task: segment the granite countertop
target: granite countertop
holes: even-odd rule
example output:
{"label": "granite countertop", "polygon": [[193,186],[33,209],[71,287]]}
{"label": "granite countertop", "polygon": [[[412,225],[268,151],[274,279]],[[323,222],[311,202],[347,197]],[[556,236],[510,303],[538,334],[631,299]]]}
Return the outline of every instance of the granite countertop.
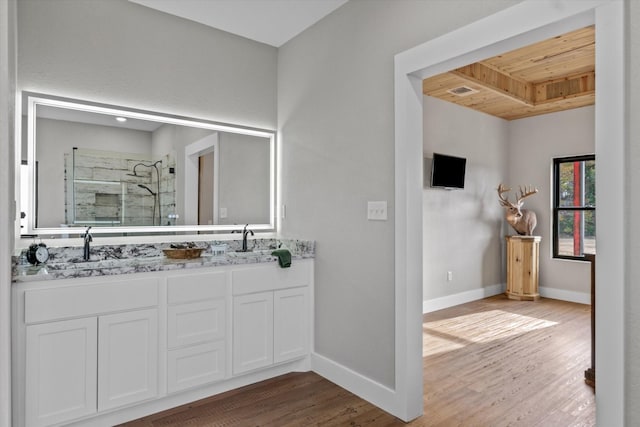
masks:
{"label": "granite countertop", "polygon": [[[82,247],[50,248],[50,258],[47,263],[35,266],[19,262],[24,258],[21,254],[14,257],[12,276],[13,282],[76,278],[175,270],[234,265],[277,262],[277,257],[270,254],[274,249],[281,247],[289,249],[292,254],[292,261],[315,257],[315,245],[313,241],[264,239],[255,239],[252,252],[238,252],[237,241],[211,242],[196,242],[195,245],[205,249],[201,257],[193,259],[169,259],[163,255],[162,249],[168,248],[169,244],[124,245],[97,246],[92,248],[92,255],[90,261],[84,261],[81,256]],[[213,254],[211,249],[218,249],[223,246],[227,251]]]}

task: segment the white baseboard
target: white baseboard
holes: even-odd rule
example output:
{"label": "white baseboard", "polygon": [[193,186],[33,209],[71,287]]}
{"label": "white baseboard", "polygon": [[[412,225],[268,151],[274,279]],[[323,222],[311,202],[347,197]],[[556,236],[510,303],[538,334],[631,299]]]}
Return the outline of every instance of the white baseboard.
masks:
{"label": "white baseboard", "polygon": [[312,370],[321,376],[391,414],[398,413],[396,406],[397,399],[395,390],[374,381],[334,361],[316,353],[311,353],[311,364]]}
{"label": "white baseboard", "polygon": [[569,291],[555,288],[544,287],[540,287],[539,290],[541,297],[554,299],[584,304],[591,305],[591,295],[587,293],[573,291]]}
{"label": "white baseboard", "polygon": [[498,284],[446,296],[423,301],[423,314],[447,308],[465,303],[500,294],[504,292],[506,288],[504,284]]}
{"label": "white baseboard", "polygon": [[[505,291],[505,285],[498,284],[490,286],[424,301],[423,302],[423,314],[451,307],[465,303],[500,294]],[[586,293],[546,287],[540,287],[539,290],[541,297],[589,305],[591,302],[591,298],[590,294]]]}

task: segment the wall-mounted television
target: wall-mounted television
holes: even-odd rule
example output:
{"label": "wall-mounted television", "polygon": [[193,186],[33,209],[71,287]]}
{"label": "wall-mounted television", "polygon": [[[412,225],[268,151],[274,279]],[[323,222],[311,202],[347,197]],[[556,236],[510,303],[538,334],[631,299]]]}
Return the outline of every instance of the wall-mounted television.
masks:
{"label": "wall-mounted television", "polygon": [[466,158],[451,156],[442,154],[434,153],[433,158],[431,172],[431,187],[450,189],[460,189],[464,188],[465,173],[466,167]]}

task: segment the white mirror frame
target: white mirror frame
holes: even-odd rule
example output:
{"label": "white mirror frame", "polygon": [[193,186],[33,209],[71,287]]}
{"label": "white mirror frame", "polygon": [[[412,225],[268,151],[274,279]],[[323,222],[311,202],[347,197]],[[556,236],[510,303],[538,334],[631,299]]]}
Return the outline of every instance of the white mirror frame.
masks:
{"label": "white mirror frame", "polygon": [[[22,237],[38,236],[63,237],[84,234],[85,227],[36,228],[34,215],[36,203],[36,170],[35,166],[36,156],[36,106],[50,106],[151,121],[158,121],[164,123],[267,138],[269,142],[270,183],[269,208],[269,224],[249,224],[249,228],[254,231],[275,231],[275,182],[276,178],[275,149],[276,131],[234,125],[167,114],[134,109],[130,108],[84,101],[80,101],[56,96],[44,95],[24,91],[22,98],[26,101],[27,117],[27,151],[29,196],[27,202],[27,230],[21,232]],[[155,234],[211,232],[227,232],[238,230],[239,225],[190,225],[97,227],[92,232],[97,234]],[[16,141],[16,153],[22,152],[22,139],[19,134]],[[16,168],[16,179],[18,183],[22,178],[19,173],[20,168]],[[21,109],[19,105],[16,113],[22,116]],[[18,200],[20,208],[24,201]]]}

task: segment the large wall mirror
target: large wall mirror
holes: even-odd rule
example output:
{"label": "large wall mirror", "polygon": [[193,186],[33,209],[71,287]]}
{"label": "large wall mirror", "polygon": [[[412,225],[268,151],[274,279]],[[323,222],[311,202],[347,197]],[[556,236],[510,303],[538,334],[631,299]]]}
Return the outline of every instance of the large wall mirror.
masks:
{"label": "large wall mirror", "polygon": [[275,201],[275,132],[267,130],[236,126],[114,106],[30,93],[23,93],[23,137],[19,149],[22,164],[18,175],[21,188],[20,206],[22,235],[79,235],[90,225],[94,232],[114,234],[186,232],[223,232],[237,229],[239,225],[249,224],[253,230],[273,230]]}

